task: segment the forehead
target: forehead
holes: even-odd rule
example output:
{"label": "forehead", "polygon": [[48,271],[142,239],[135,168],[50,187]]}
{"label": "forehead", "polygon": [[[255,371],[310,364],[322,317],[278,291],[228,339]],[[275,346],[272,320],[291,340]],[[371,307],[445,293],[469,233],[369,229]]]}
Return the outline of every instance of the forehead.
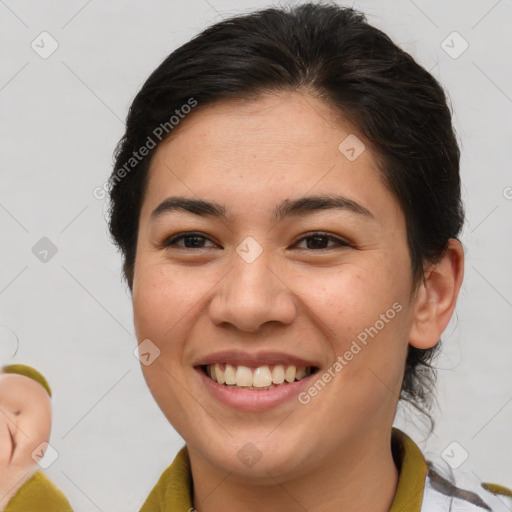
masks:
{"label": "forehead", "polygon": [[[360,134],[330,106],[315,97],[294,92],[279,92],[248,101],[223,101],[197,110],[182,122],[177,131],[157,149],[150,168],[148,185],[141,215],[149,218],[150,211],[169,195],[177,195],[195,198],[216,198],[216,202],[228,205],[228,216],[242,214],[250,208],[252,212],[272,215],[270,207],[281,203],[283,199],[315,194],[340,194],[362,205],[372,205],[377,215],[381,209],[387,209],[396,214],[398,206],[384,184],[372,152]],[[355,151],[346,153],[347,147]]]}

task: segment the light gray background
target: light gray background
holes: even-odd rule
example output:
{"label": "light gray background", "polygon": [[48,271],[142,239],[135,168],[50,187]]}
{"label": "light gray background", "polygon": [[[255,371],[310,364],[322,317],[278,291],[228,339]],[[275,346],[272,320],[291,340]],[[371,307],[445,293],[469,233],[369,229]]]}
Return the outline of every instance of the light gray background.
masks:
{"label": "light gray background", "polygon": [[[1,142],[0,231],[0,332],[3,362],[17,362],[34,365],[47,377],[54,391],[54,419],[50,443],[59,455],[46,472],[69,498],[76,511],[138,510],[148,493],[183,443],[154,403],[132,351],[136,346],[129,293],[121,280],[120,257],[108,238],[105,218],[107,202],[93,198],[92,189],[103,184],[111,170],[113,148],[123,132],[123,122],[132,99],[151,71],[172,51],[208,25],[230,15],[270,5],[268,1],[183,0],[179,1],[47,1],[1,0],[0,7],[2,62],[0,73]],[[419,419],[412,413],[398,417],[396,424],[408,432],[439,467],[448,468],[441,454],[454,440],[447,457],[460,462],[467,451],[468,457],[453,473],[458,483],[492,481],[512,487],[512,384],[511,173],[511,141],[512,75],[510,71],[512,2],[508,1],[402,1],[393,2],[363,1],[352,4],[367,13],[370,22],[382,29],[437,77],[449,92],[455,113],[454,119],[462,149],[462,175],[468,220],[462,237],[466,250],[466,276],[455,317],[445,332],[443,356],[439,360],[439,403],[436,431],[428,439]],[[43,30],[49,32],[60,46],[45,60],[30,47]],[[440,44],[456,30],[470,46],[456,59],[448,55]],[[48,237],[59,251],[44,264],[31,250],[42,237]],[[460,51],[463,40],[453,36],[444,43]],[[16,337],[20,340],[15,356],[11,357]]]}

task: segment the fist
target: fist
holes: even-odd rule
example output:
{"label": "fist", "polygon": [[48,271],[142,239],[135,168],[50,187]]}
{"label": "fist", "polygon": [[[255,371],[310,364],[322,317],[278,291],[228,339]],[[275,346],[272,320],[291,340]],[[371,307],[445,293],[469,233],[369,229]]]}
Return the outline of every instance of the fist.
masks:
{"label": "fist", "polygon": [[[5,508],[9,500],[24,483],[39,469],[38,460],[33,452],[41,443],[49,441],[51,428],[51,399],[46,389],[38,382],[24,375],[13,373],[0,373],[0,510]],[[37,453],[41,452],[40,448]]]}

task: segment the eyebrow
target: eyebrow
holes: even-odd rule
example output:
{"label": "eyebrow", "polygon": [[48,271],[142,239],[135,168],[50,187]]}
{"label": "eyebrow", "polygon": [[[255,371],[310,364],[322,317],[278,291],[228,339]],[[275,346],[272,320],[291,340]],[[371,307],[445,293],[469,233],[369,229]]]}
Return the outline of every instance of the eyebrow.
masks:
{"label": "eyebrow", "polygon": [[[303,197],[291,200],[287,199],[275,207],[271,211],[271,216],[273,220],[278,221],[291,216],[303,216],[323,210],[328,210],[333,209],[340,210],[344,210],[361,215],[369,219],[374,219],[373,214],[369,210],[358,203],[348,198],[338,195],[333,195],[324,194]],[[182,211],[205,217],[211,217],[229,219],[227,209],[222,205],[214,201],[209,201],[180,196],[171,196],[162,201],[150,214],[150,222],[170,212],[178,211]]]}

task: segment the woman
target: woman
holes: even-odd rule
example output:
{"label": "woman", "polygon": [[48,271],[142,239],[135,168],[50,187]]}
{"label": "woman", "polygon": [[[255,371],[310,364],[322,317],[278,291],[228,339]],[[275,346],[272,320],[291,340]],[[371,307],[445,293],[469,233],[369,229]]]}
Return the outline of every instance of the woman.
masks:
{"label": "woman", "polygon": [[269,9],[219,22],[173,52],[150,76],[132,103],[110,181],[110,231],[123,256],[123,270],[132,295],[135,327],[144,377],[158,405],[186,444],[152,490],[140,511],[286,510],[463,511],[499,510],[499,502],[489,493],[460,490],[435,472],[408,435],[392,427],[399,399],[408,401],[427,414],[435,375],[430,365],[454,309],[463,277],[464,255],[458,237],[464,220],[460,196],[459,153],[444,92],[434,78],[358,12],[342,7],[306,4],[291,9]]}
{"label": "woman", "polygon": [[187,444],[152,492],[141,510],[319,510],[477,510],[489,508],[477,494],[456,489],[429,468],[412,440],[392,427],[399,398],[422,408],[428,407],[434,381],[430,363],[454,309],[463,277],[463,250],[457,238],[463,223],[459,171],[459,152],[443,90],[431,75],[355,11],[339,7],[309,4],[286,10],[270,9],[220,22],[172,53],[149,77],[132,104],[111,179],[110,231],[124,258],[124,273],[132,294],[135,324],[144,376],[158,405]]}

